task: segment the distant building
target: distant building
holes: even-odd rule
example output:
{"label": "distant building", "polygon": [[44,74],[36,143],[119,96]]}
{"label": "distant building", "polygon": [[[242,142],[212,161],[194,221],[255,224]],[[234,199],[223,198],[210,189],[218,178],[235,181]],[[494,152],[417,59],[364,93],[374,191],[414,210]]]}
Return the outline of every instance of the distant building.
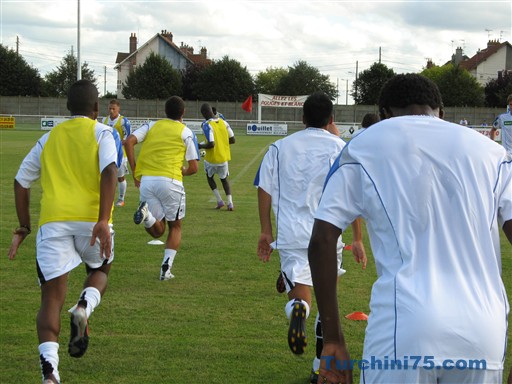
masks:
{"label": "distant building", "polygon": [[142,65],[152,52],[163,57],[177,70],[184,70],[189,65],[206,65],[212,62],[207,57],[207,49],[203,46],[198,54],[194,54],[194,48],[187,45],[182,42],[179,48],[173,41],[173,33],[163,30],[150,39],[139,48],[137,38],[135,33],[131,34],[129,40],[129,53],[118,52],[114,69],[117,69],[117,98],[123,98],[122,92],[123,84],[125,84],[129,74],[138,66]]}
{"label": "distant building", "polygon": [[[478,51],[473,57],[459,61],[460,62],[454,61],[454,63],[467,70],[474,76],[480,85],[484,86],[491,80],[497,79],[500,76],[505,72],[512,71],[512,45],[508,42],[501,43],[497,40],[490,40],[487,45],[487,48]],[[458,57],[456,53],[455,57]]]}

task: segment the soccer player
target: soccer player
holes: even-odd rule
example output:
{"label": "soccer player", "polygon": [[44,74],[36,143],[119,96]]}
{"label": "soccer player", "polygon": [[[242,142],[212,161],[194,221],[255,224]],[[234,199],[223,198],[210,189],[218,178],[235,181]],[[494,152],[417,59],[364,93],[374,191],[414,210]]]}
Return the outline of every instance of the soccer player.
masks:
{"label": "soccer player", "polygon": [[227,202],[227,211],[234,211],[231,189],[228,179],[229,173],[229,167],[228,163],[231,159],[230,145],[235,143],[235,139],[233,131],[230,126],[223,118],[215,117],[211,107],[208,103],[204,103],[201,107],[201,113],[206,120],[202,123],[202,129],[206,139],[205,143],[199,143],[199,149],[206,149],[204,163],[208,184],[213,192],[217,202],[215,209],[220,209],[226,205],[221,196],[213,175],[218,174],[226,196]]}
{"label": "soccer player", "polygon": [[71,86],[68,93],[67,106],[73,117],[55,127],[49,132],[42,136],[22,162],[14,181],[15,202],[19,225],[14,232],[9,258],[14,259],[21,243],[31,233],[30,206],[30,189],[33,182],[41,178],[42,195],[40,215],[36,241],[36,263],[41,292],[41,303],[36,322],[39,341],[40,362],[44,384],[60,383],[58,348],[58,339],[60,332],[60,314],[65,301],[69,272],[84,262],[87,274],[83,290],[75,307],[71,311],[71,333],[68,350],[71,357],[82,357],[88,346],[88,318],[99,304],[107,286],[108,274],[114,257],[113,246],[114,235],[111,218],[116,186],[117,165],[122,161],[121,139],[113,129],[96,121],[98,110],[98,91],[90,81],[80,80]]}
{"label": "soccer player", "polygon": [[223,114],[217,111],[215,107],[212,107],[212,111],[214,115],[216,118],[220,118],[224,120],[226,120]]}
{"label": "soccer player", "polygon": [[[306,128],[271,144],[261,163],[254,182],[258,189],[258,204],[261,229],[257,249],[258,257],[264,262],[269,261],[273,249],[279,250],[281,266],[281,274],[289,300],[285,306],[285,313],[289,321],[288,342],[291,351],[296,354],[302,354],[306,346],[306,320],[309,315],[312,299],[311,289],[312,283],[307,254],[307,249],[314,220],[314,213],[318,205],[326,176],[335,159],[346,143],[336,134],[337,130],[333,123],[333,104],[325,93],[317,92],[309,96],[303,105],[303,121]],[[359,220],[355,220],[353,227],[354,231],[353,252],[356,260],[366,266],[366,258]],[[313,363],[311,381],[316,383],[317,373],[320,363],[319,353],[322,349],[322,339],[320,321],[318,314],[315,323],[317,350]],[[342,250],[344,245],[339,235],[336,240],[337,258],[336,273],[341,276],[345,271],[342,267]],[[276,238],[274,239],[271,217],[272,208],[276,221]]]}
{"label": "soccer player", "polygon": [[[122,139],[123,146],[126,139],[131,133],[131,124],[128,119],[120,114],[120,101],[114,99],[109,102],[109,115],[103,119],[103,123],[116,129],[119,135]],[[127,187],[125,176],[128,172],[126,153],[124,147],[123,148],[123,154],[124,154],[122,163],[118,170],[118,182],[119,196],[117,202],[114,204],[118,207],[121,207],[125,205],[125,198]]]}
{"label": "soccer player", "polygon": [[490,139],[495,140],[497,129],[501,127],[501,141],[503,146],[508,153],[512,155],[512,94],[507,97],[507,112],[499,115],[495,120],[491,129],[490,134]]}
{"label": "soccer player", "polygon": [[[364,340],[363,359],[375,362],[361,372],[361,383],[501,383],[507,339],[508,302],[502,278],[499,232],[500,227],[512,244],[512,158],[501,146],[469,128],[439,119],[441,95],[435,83],[419,74],[401,74],[390,79],[383,87],[379,100],[379,111],[383,120],[349,142],[330,171],[317,211],[309,248],[309,258],[316,298],[322,321],[324,344],[319,383],[352,382],[350,365],[343,363],[350,358],[339,319],[336,284],[336,239],[355,218],[362,217],[366,222],[377,270],[377,280],[373,286],[370,302],[370,314]],[[397,361],[403,369],[386,369],[381,364],[385,359]],[[420,357],[415,370],[405,358]],[[449,361],[460,362],[456,369]],[[485,361],[477,368],[470,364]]]}
{"label": "soccer player", "polygon": [[[145,124],[128,136],[125,142],[126,152],[136,186],[140,188],[140,204],[134,215],[135,224],[143,223],[146,232],[155,238],[161,237],[165,232],[167,223],[169,230],[165,246],[164,255],[160,270],[160,280],[168,280],[174,277],[171,269],[182,239],[182,220],[185,216],[186,203],[183,176],[189,176],[197,173],[199,156],[196,137],[192,131],[182,122],[185,111],[185,105],[182,99],[176,95],[166,100],[165,107],[166,119]],[[134,146],[138,143],[143,143],[136,164],[134,154]],[[187,168],[183,166],[184,159],[188,164]]]}

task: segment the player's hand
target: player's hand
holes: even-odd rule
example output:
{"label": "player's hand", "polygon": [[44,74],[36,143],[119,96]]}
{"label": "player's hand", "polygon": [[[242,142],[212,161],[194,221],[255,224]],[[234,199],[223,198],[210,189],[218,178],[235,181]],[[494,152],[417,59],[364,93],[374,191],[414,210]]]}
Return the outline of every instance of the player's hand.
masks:
{"label": "player's hand", "polygon": [[140,188],[140,180],[139,180],[134,177],[134,183],[136,188]]}
{"label": "player's hand", "polygon": [[18,249],[21,244],[28,234],[29,232],[27,228],[25,228],[21,227],[14,230],[11,245],[8,254],[9,259],[12,260],[15,258]]}
{"label": "player's hand", "polygon": [[350,357],[346,345],[335,343],[325,343],[322,352],[319,374],[317,383],[322,384],[331,383],[336,384],[340,383],[347,384],[352,384],[352,372],[350,364]]}
{"label": "player's hand", "polygon": [[271,246],[270,245],[274,240],[272,235],[264,234],[266,233],[261,233],[258,242],[257,253],[260,260],[264,262],[268,262],[270,259],[270,254],[271,254],[273,250]]}
{"label": "player's hand", "polygon": [[361,241],[353,241],[351,245],[352,247],[352,252],[354,256],[356,263],[361,263],[362,265],[362,270],[366,269],[367,262],[367,258],[363,242]]}
{"label": "player's hand", "polygon": [[112,249],[112,240],[111,235],[110,228],[107,221],[101,221],[96,223],[93,229],[90,243],[91,247],[95,245],[97,239],[99,240],[100,246],[100,256],[106,258],[104,259],[109,259],[111,255]]}

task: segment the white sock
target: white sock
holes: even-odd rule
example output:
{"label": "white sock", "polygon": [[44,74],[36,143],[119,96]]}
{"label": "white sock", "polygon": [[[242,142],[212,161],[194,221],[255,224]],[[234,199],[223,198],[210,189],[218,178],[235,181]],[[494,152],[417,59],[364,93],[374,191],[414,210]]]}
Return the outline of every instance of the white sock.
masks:
{"label": "white sock", "polygon": [[127,188],[127,183],[126,178],[124,181],[120,182],[118,182],[119,192],[119,199],[124,201],[125,196]]}
{"label": "white sock", "polygon": [[156,219],[148,209],[148,215],[146,219],[145,219],[143,223],[145,228],[150,228],[155,224],[156,220]]}
{"label": "white sock", "polygon": [[[294,304],[296,299],[291,299],[285,306],[285,313],[288,320],[290,320],[293,309]],[[307,302],[303,300],[297,299],[300,300],[306,307],[306,320],[309,316],[310,310],[310,308]]]}
{"label": "white sock", "polygon": [[94,287],[86,287],[82,292],[80,296],[80,300],[78,301],[84,300],[88,303],[87,304],[85,308],[87,318],[90,318],[89,317],[96,307],[100,304],[101,300],[101,295],[98,289]]}
{"label": "white sock", "polygon": [[162,263],[163,264],[167,263],[169,265],[169,269],[171,269],[174,260],[177,253],[177,251],[172,249],[165,249],[164,251],[164,255]]}
{"label": "white sock", "polygon": [[222,200],[222,198],[219,191],[217,190],[219,189],[214,189],[213,192],[215,196],[218,203],[220,203]]}
{"label": "white sock", "polygon": [[58,354],[59,344],[56,342],[44,342],[39,345],[38,349],[40,356],[40,366],[43,373],[44,365],[48,363],[52,366],[53,370],[53,374],[60,383],[60,376],[58,370],[59,358]]}
{"label": "white sock", "polygon": [[323,337],[321,327],[321,323],[319,315],[319,313],[317,313],[315,321],[315,325],[316,347],[316,355],[313,361],[313,371],[318,371],[320,366],[321,349],[323,348]]}
{"label": "white sock", "polygon": [[228,204],[232,204],[231,205],[233,204],[232,198],[232,195],[227,195],[227,200]]}

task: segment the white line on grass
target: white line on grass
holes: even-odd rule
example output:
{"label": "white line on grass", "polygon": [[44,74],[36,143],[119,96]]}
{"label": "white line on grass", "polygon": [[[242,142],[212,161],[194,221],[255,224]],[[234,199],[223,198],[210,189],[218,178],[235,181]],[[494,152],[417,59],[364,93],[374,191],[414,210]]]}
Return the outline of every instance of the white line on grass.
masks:
{"label": "white line on grass", "polygon": [[[268,147],[269,146],[264,146],[253,158],[251,161],[246,164],[238,174],[234,178],[229,180],[230,184],[234,185],[238,179],[244,175],[248,170],[260,157],[263,153],[267,151]],[[216,201],[215,197],[211,197],[208,202],[216,202]]]}

